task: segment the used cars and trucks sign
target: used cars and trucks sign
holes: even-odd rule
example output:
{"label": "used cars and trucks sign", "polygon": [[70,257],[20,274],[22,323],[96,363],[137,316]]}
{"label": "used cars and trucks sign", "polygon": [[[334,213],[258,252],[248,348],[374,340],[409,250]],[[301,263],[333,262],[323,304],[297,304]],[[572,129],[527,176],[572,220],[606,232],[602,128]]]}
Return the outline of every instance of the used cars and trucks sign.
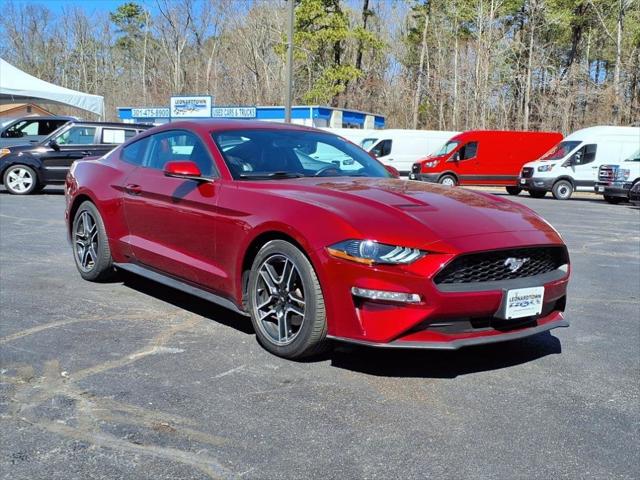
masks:
{"label": "used cars and trucks sign", "polygon": [[210,96],[171,96],[170,110],[171,118],[207,118],[211,117],[212,97]]}

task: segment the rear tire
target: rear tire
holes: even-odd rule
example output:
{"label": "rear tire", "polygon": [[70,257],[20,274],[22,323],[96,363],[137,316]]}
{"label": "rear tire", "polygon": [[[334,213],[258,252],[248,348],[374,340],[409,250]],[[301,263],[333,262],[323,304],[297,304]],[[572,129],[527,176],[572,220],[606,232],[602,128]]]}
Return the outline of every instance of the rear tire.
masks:
{"label": "rear tire", "polygon": [[554,184],[552,189],[552,193],[555,199],[562,200],[568,200],[571,196],[573,192],[574,188],[570,181],[564,180],[559,180]]}
{"label": "rear tire", "polygon": [[547,192],[544,190],[535,190],[533,189],[528,191],[529,195],[534,198],[541,198],[545,197]]}
{"label": "rear tire", "polygon": [[522,188],[515,186],[509,186],[507,187],[506,188],[506,192],[507,191],[509,195],[513,195],[515,196],[519,195],[522,190]]}
{"label": "rear tire", "polygon": [[620,197],[617,197],[605,195],[604,197],[605,201],[606,201],[611,204],[617,204],[621,203],[624,199]]}
{"label": "rear tire", "polygon": [[95,205],[89,201],[84,201],[75,213],[71,235],[72,245],[76,266],[82,278],[89,281],[98,282],[106,281],[113,277],[115,272],[105,229],[102,219]]}
{"label": "rear tire", "polygon": [[4,174],[3,179],[4,186],[10,194],[19,195],[27,195],[35,192],[41,188],[39,183],[37,174],[31,167],[20,164],[9,166]]}
{"label": "rear tire", "polygon": [[315,355],[326,350],[328,346],[325,304],[319,281],[313,267],[305,255],[295,246],[285,240],[271,240],[261,248],[253,262],[249,278],[248,293],[248,305],[252,321],[259,343],[267,350],[276,355],[290,359],[298,359]]}
{"label": "rear tire", "polygon": [[457,186],[458,184],[457,180],[454,176],[450,175],[443,175],[443,176],[439,178],[438,182],[443,185],[448,186]]}

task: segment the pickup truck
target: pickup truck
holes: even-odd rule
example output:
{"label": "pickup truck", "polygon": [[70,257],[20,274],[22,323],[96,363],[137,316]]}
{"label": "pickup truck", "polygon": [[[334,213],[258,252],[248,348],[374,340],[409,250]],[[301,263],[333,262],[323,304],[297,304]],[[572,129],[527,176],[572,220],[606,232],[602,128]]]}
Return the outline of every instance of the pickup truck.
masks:
{"label": "pickup truck", "polygon": [[605,200],[610,203],[616,204],[629,199],[629,193],[631,189],[636,183],[640,182],[640,148],[631,156],[619,164],[604,164],[600,166],[598,173],[598,180],[595,186],[595,193],[603,195]]}

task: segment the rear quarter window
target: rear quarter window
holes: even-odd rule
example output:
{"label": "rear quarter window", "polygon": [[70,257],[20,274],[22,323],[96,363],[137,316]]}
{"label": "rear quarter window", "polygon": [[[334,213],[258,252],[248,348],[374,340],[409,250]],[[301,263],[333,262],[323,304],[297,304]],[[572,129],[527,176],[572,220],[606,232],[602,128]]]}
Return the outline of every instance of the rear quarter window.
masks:
{"label": "rear quarter window", "polygon": [[102,131],[101,143],[106,144],[121,144],[132,138],[138,134],[136,130],[129,129],[107,128],[103,128]]}

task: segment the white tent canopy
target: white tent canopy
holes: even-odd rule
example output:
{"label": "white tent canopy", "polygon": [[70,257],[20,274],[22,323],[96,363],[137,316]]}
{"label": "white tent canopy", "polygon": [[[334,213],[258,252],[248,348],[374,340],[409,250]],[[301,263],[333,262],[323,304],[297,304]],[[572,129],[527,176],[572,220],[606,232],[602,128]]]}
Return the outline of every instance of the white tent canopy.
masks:
{"label": "white tent canopy", "polygon": [[13,103],[17,101],[38,101],[44,103],[58,103],[71,106],[103,116],[104,112],[104,100],[102,96],[83,93],[55,85],[41,80],[22,71],[0,57],[0,103]]}

